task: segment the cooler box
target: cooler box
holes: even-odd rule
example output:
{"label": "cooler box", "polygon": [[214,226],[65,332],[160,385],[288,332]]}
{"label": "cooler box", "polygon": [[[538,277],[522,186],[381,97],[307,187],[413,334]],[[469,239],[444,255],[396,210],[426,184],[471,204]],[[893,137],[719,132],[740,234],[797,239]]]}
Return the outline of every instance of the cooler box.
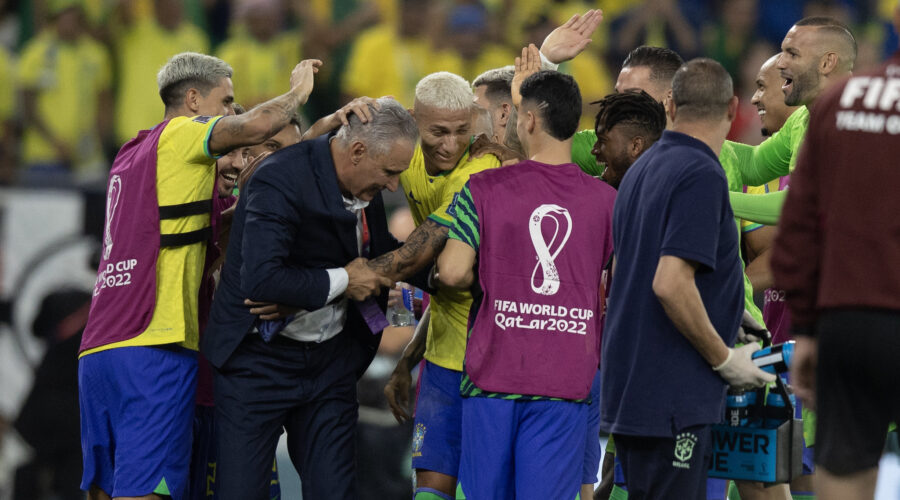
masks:
{"label": "cooler box", "polygon": [[733,426],[721,424],[712,426],[712,441],[713,445],[711,465],[709,471],[709,477],[754,481],[766,483],[786,483],[802,474],[802,420],[792,419],[784,422],[776,428]]}

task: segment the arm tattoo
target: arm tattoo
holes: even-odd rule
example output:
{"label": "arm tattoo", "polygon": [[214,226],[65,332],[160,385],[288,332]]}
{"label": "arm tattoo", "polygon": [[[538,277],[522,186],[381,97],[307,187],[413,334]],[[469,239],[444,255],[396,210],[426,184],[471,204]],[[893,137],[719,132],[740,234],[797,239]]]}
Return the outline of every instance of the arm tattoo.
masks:
{"label": "arm tattoo", "polygon": [[450,229],[427,218],[422,224],[418,226],[400,248],[371,260],[368,263],[369,267],[376,272],[395,281],[406,279],[433,261],[444,246]]}
{"label": "arm tattoo", "polygon": [[258,108],[261,114],[267,117],[270,122],[270,126],[268,136],[270,137],[278,133],[284,126],[288,124],[291,118],[299,106],[299,98],[293,93],[289,93],[273,99],[265,103]]}
{"label": "arm tattoo", "polygon": [[220,126],[216,126],[213,131],[210,143],[211,149],[216,153],[226,153],[235,148],[257,144],[276,134],[289,123],[301,101],[294,93],[290,92],[281,96],[274,98],[239,116],[225,116],[220,121]]}

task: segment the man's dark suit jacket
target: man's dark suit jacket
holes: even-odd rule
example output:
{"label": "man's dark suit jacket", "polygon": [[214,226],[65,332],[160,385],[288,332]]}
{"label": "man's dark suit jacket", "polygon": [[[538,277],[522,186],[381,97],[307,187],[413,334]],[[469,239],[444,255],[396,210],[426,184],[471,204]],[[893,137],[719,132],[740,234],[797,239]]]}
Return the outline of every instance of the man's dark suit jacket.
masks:
{"label": "man's dark suit jacket", "polygon": [[[201,342],[202,352],[213,365],[221,369],[246,335],[252,331],[257,316],[250,314],[244,299],[294,306],[310,311],[323,307],[329,291],[328,268],[343,267],[359,255],[356,232],[357,218],[344,207],[329,146],[329,135],[288,147],[275,153],[263,162],[246,185],[236,206],[225,263],[211,309],[210,320]],[[370,258],[389,252],[400,245],[389,233],[382,199],[379,195],[364,209],[370,235]],[[373,335],[352,302],[348,306],[344,331],[360,337],[371,349],[370,362],[381,336]],[[378,298],[380,307],[384,310],[387,293],[385,289]]]}

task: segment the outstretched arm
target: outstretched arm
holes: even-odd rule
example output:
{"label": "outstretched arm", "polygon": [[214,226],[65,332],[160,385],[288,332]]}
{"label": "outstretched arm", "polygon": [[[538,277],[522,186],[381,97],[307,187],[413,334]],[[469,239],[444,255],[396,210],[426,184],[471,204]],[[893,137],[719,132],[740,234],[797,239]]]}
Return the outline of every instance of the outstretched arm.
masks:
{"label": "outstretched arm", "polygon": [[603,15],[601,9],[592,9],[581,15],[577,14],[573,15],[567,22],[553,30],[543,41],[540,51],[548,61],[554,64],[558,64],[572,59],[582,52],[592,41],[590,37],[603,19]]}
{"label": "outstretched arm", "polygon": [[766,225],[777,225],[788,190],[781,191],[764,194],[750,194],[738,192],[729,192],[729,196],[731,204],[735,217],[754,222]]}
{"label": "outstretched arm", "polygon": [[799,145],[804,138],[809,120],[809,111],[804,107],[800,107],[790,115],[784,125],[770,137],[757,146],[753,146],[727,141],[723,146],[720,158],[731,155],[739,168],[743,185],[756,186],[764,184],[774,179],[790,174],[792,157],[798,154]]}
{"label": "outstretched arm", "polygon": [[291,75],[291,89],[288,93],[270,100],[241,115],[222,117],[214,128],[209,140],[209,148],[212,153],[218,155],[224,154],[238,147],[258,144],[275,135],[288,124],[299,106],[305,104],[313,88],[313,76],[322,64],[319,60],[310,59],[302,61],[295,67]]}
{"label": "outstretched arm", "polygon": [[328,133],[342,126],[349,124],[349,114],[355,114],[360,119],[361,123],[367,123],[372,117],[372,112],[370,106],[376,110],[380,109],[380,105],[377,100],[369,97],[358,97],[331,114],[324,117],[315,122],[302,136],[301,141],[312,139]]}
{"label": "outstretched arm", "polygon": [[444,246],[447,240],[449,228],[430,219],[425,219],[410,235],[406,241],[400,248],[382,255],[368,262],[369,267],[382,276],[388,277],[392,282],[405,280],[432,262]]}

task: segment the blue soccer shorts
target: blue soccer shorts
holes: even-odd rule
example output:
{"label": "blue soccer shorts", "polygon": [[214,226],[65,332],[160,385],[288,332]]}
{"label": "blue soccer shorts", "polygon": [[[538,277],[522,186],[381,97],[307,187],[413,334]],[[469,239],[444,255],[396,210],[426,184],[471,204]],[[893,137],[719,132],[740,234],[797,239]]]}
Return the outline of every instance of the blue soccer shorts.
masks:
{"label": "blue soccer shorts", "polygon": [[459,483],[467,499],[472,500],[514,498],[518,500],[575,499],[581,489],[588,404],[554,400],[527,401],[482,397],[468,397],[463,401],[463,439]]}
{"label": "blue soccer shorts", "polygon": [[462,372],[443,368],[426,360],[423,364],[419,377],[419,386],[415,410],[412,449],[412,467],[458,477],[461,443],[461,427],[462,399],[460,392]]}
{"label": "blue soccer shorts", "polygon": [[115,348],[86,355],[79,360],[79,388],[83,461],[82,490],[88,490],[94,484],[112,497],[136,497],[154,493],[171,496],[175,500],[182,500],[185,496],[188,483],[197,374],[197,352],[185,349],[136,346]]}

